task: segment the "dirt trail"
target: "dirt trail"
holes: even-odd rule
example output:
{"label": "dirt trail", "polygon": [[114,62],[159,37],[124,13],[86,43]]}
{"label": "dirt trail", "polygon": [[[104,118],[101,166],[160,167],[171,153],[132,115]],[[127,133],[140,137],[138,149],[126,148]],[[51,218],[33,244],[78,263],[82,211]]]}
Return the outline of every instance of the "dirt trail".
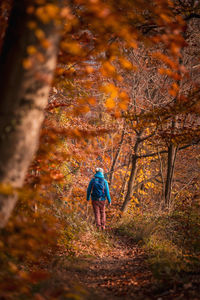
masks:
{"label": "dirt trail", "polygon": [[[152,299],[161,300],[174,300],[191,299],[196,300],[200,299],[200,278],[199,274],[192,274],[180,281],[173,277],[170,284],[166,279],[159,282],[155,280],[147,263],[147,256],[141,247],[128,237],[117,236],[112,233],[110,237],[113,241],[113,248],[109,255],[106,254],[101,257],[75,258],[70,261],[66,258],[65,254],[61,253],[55,265],[51,267],[51,278],[39,292],[46,297],[41,299],[94,300],[116,300],[123,299],[148,300]],[[63,298],[63,291],[65,295]]]}
{"label": "dirt trail", "polygon": [[83,266],[73,269],[73,272],[77,279],[79,281],[85,286],[90,289],[92,293],[96,295],[98,299],[157,299],[152,297],[152,287],[154,286],[152,283],[152,275],[145,261],[146,259],[145,254],[142,249],[129,240],[120,238],[115,240],[113,250],[109,257],[106,257],[94,259],[84,259],[85,267]]}
{"label": "dirt trail", "polygon": [[196,300],[200,299],[200,279],[199,274],[193,274],[181,281],[172,278],[173,282],[170,282],[165,279],[160,281],[156,281],[147,263],[147,257],[142,248],[137,245],[134,241],[129,238],[114,235],[114,247],[109,257],[105,256],[101,258],[93,259],[86,258],[80,261],[71,268],[71,272],[77,281],[81,283],[85,288],[89,290],[89,294],[79,299],[100,300],[114,300],[123,299],[127,300],[131,299],[140,300],[151,300],[149,299],[164,300],[178,299]]}

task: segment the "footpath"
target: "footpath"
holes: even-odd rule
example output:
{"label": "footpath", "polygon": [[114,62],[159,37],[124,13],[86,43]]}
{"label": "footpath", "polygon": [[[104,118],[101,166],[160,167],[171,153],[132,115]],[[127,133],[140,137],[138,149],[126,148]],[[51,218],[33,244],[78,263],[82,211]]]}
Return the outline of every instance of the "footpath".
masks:
{"label": "footpath", "polygon": [[52,277],[40,291],[44,298],[34,298],[37,300],[49,299],[86,300],[116,300],[120,299],[151,300],[149,299],[164,300],[181,299],[196,300],[200,299],[200,279],[199,275],[192,275],[185,284],[174,281],[170,283],[166,280],[159,281],[155,279],[148,265],[148,258],[143,249],[130,238],[116,235],[115,233],[109,233],[113,245],[111,254],[100,257],[91,256],[85,257],[73,258],[71,261],[65,257],[64,253],[61,253],[60,257],[51,270]]}

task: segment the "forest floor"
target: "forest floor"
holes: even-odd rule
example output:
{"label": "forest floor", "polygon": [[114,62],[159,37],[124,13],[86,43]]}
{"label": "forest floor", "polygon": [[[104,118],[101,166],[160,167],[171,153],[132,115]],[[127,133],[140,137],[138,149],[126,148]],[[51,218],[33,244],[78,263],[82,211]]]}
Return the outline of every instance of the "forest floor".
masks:
{"label": "forest floor", "polygon": [[[192,277],[188,278],[183,282],[173,280],[173,283],[163,279],[158,281],[153,275],[148,264],[147,256],[142,248],[130,238],[109,233],[109,237],[113,242],[112,251],[108,254],[102,255],[98,257],[92,256],[78,257],[69,260],[64,257],[64,252],[60,256],[60,262],[55,264],[51,271],[53,275],[50,282],[48,282],[45,289],[43,285],[43,289],[42,295],[45,295],[45,299],[49,299],[53,296],[56,299],[63,299],[80,300],[85,299],[94,300],[137,299],[155,299],[159,300],[170,299],[200,299],[200,280],[199,276],[193,274]],[[63,290],[65,290],[65,295],[63,298]]]}

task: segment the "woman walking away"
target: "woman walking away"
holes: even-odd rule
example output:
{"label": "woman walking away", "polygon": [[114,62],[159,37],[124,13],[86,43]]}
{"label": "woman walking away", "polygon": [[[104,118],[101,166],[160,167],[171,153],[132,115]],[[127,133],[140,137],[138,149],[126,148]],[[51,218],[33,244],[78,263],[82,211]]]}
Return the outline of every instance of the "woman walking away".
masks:
{"label": "woman walking away", "polygon": [[91,200],[90,199],[90,194],[91,196],[92,202],[95,218],[97,228],[100,229],[105,230],[105,224],[106,220],[105,207],[106,197],[110,206],[111,204],[111,198],[110,196],[108,183],[105,179],[103,173],[103,169],[101,168],[96,168],[96,173],[94,177],[90,182],[87,189],[87,201]]}

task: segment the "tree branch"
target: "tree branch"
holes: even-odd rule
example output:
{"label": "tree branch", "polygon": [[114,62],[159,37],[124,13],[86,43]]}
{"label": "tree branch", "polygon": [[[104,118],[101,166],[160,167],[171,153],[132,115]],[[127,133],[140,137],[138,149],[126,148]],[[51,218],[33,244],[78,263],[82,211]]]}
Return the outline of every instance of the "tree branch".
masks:
{"label": "tree branch", "polygon": [[[158,155],[158,153],[158,152],[154,152],[149,154],[143,155],[137,155],[136,158],[141,158],[152,157]],[[178,151],[188,148],[188,147],[196,145],[200,143],[200,140],[199,140],[195,142],[193,142],[191,143],[186,145],[179,148]],[[160,150],[159,154],[167,153],[169,151],[167,150],[162,150],[161,152]]]}

